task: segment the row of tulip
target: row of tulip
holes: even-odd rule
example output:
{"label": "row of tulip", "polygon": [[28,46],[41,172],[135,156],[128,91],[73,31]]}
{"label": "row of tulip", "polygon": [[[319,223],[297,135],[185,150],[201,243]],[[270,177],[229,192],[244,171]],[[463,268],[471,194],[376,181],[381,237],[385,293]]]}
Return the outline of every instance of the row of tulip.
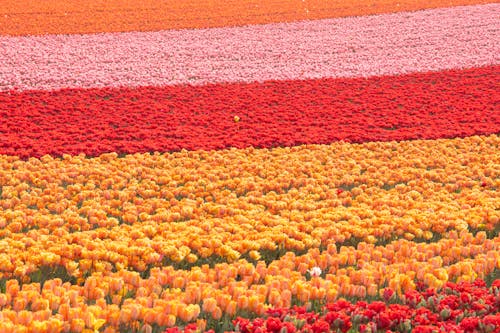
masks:
{"label": "row of tulip", "polygon": [[416,73],[392,77],[274,81],[262,83],[237,83],[221,85],[86,89],[71,89],[56,91],[0,92],[0,153],[28,158],[50,154],[54,156],[83,153],[94,156],[107,152],[126,153],[227,148],[293,146],[303,144],[328,144],[340,140],[355,142],[445,138],[500,133],[500,114],[496,108],[499,66],[426,73]]}
{"label": "row of tulip", "polygon": [[[254,258],[250,263],[244,259],[227,263],[216,264],[213,271],[202,276],[197,275],[196,281],[226,285],[233,278],[238,278],[242,285],[249,287],[256,283],[261,283],[267,274],[276,274],[295,280],[304,278],[311,274],[308,269],[315,266],[323,270],[323,276],[329,275],[328,279],[337,284],[345,284],[341,292],[350,296],[375,295],[380,287],[388,284],[399,293],[415,287],[414,279],[436,288],[441,287],[446,281],[459,279],[469,281],[479,277],[484,277],[499,268],[499,238],[487,239],[484,232],[480,232],[475,235],[465,232],[449,232],[439,241],[428,244],[402,240],[395,241],[384,246],[376,246],[361,242],[355,247],[343,246],[337,251],[336,245],[329,245],[326,250],[311,249],[305,254],[297,256],[292,252],[288,252],[269,264],[269,269],[265,269],[265,262]],[[35,263],[30,263],[31,271],[25,266],[14,267],[4,254],[1,263],[6,269],[10,268],[19,274],[18,279],[27,283],[31,282],[25,275],[31,273],[32,280],[42,280],[53,273],[63,273],[61,277],[81,285],[86,283],[86,277],[92,274],[109,274],[124,269],[123,264],[119,263],[113,265],[101,259],[81,259],[76,263],[61,256],[46,252],[39,254],[33,254]],[[195,260],[192,269],[177,269],[169,265],[168,274],[163,283],[178,288],[185,287],[191,276],[190,271],[198,271],[200,265]],[[160,266],[165,267],[157,261],[149,262],[149,257],[145,259],[149,265],[148,269],[145,264],[137,270],[137,276],[147,277]],[[42,267],[46,276],[32,274],[38,270],[33,266],[37,263]],[[107,287],[100,285],[101,291],[106,293]],[[219,271],[230,269],[221,276]],[[333,297],[339,290],[331,290]],[[251,268],[247,265],[253,263],[257,267]],[[277,273],[277,269],[286,269]],[[147,269],[145,274],[139,273]],[[246,268],[241,268],[242,262]]]}
{"label": "row of tulip", "polygon": [[[400,298],[408,297],[418,287],[426,286],[441,290],[450,281],[471,282],[480,277],[485,278],[498,277],[500,270],[499,250],[500,236],[493,240],[495,247],[486,254],[476,253],[474,259],[457,260],[448,266],[443,266],[443,258],[436,254],[426,261],[398,262],[380,264],[363,255],[371,252],[370,247],[360,246],[356,249],[343,246],[338,253],[333,245],[323,252],[315,249],[302,256],[296,256],[291,252],[267,265],[262,261],[254,265],[244,260],[228,264],[217,264],[214,268],[204,265],[194,267],[190,270],[177,270],[170,266],[151,269],[148,277],[141,278],[138,272],[125,270],[96,272],[85,278],[82,285],[57,278],[43,282],[20,283],[17,279],[3,280],[5,292],[0,294],[0,327],[6,332],[31,332],[50,331],[52,325],[57,325],[58,331],[81,332],[88,329],[109,332],[138,329],[146,325],[158,328],[172,327],[207,320],[213,324],[225,322],[241,314],[262,316],[271,308],[289,308],[295,304],[334,302],[340,296],[359,299],[374,299],[386,297],[394,292]],[[387,245],[385,253],[395,253],[394,248],[400,247],[403,254],[412,253],[407,249],[413,246],[420,252],[431,254],[462,240],[452,239],[431,244],[412,244],[405,241],[398,241]],[[353,266],[335,269],[329,264],[341,256],[353,252],[358,252],[359,260],[353,259]],[[489,242],[475,237],[477,248],[488,247]],[[464,233],[462,239],[475,239],[471,234]],[[470,249],[471,245],[464,245],[460,250]]]}
{"label": "row of tulip", "polygon": [[494,28],[499,4],[476,5],[478,6],[444,8],[416,12],[262,25],[211,29],[86,35],[54,35],[35,37],[0,37],[0,78],[0,91],[9,91],[15,88],[23,90],[50,90],[66,88],[122,87],[211,84],[221,82],[243,82],[350,77],[364,77],[376,75],[398,75],[406,73],[435,71],[496,65],[497,61],[496,35]]}
{"label": "row of tulip", "polygon": [[[176,29],[218,27],[223,26],[240,26],[278,22],[288,22],[337,17],[344,17],[417,10],[450,6],[450,2],[446,0],[428,0],[424,2],[416,0],[374,0],[368,3],[350,0],[324,2],[319,0],[297,1],[268,0],[264,3],[258,0],[232,0],[230,6],[223,0],[204,2],[196,0],[185,0],[179,3],[165,3],[152,0],[143,0],[139,3],[120,0],[91,0],[81,3],[65,0],[51,0],[38,2],[9,0],[3,0],[0,12],[0,35],[77,34],[122,31],[151,31]],[[453,6],[468,5],[492,2],[487,0],[454,0]]]}
{"label": "row of tulip", "polygon": [[[173,264],[177,267],[191,266],[200,260],[233,261],[239,258],[269,260],[289,250],[300,253],[310,248],[325,248],[332,243],[350,245],[362,242],[380,245],[398,237],[417,242],[437,240],[449,230],[483,232],[481,237],[491,238],[498,231],[500,214],[497,209],[499,180],[498,135],[485,137],[424,141],[354,144],[338,143],[327,146],[316,145],[289,148],[183,152],[168,154],[137,154],[119,158],[115,153],[89,159],[79,156],[22,160],[7,156],[1,156],[0,247],[5,250],[0,256],[0,271],[6,278],[26,276],[45,266],[63,266],[73,274],[77,269],[82,276],[94,270],[108,270],[112,267],[134,269],[142,272],[155,265]],[[459,255],[445,252],[441,255],[452,261]],[[493,248],[471,249],[465,257],[476,251],[489,251]],[[433,157],[437,151],[443,156],[439,161]]]}

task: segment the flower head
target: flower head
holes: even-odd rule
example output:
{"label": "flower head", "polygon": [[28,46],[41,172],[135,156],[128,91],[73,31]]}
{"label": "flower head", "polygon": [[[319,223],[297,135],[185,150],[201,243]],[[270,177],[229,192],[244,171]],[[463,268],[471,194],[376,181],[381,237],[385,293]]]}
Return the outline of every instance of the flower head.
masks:
{"label": "flower head", "polygon": [[313,269],[308,270],[309,274],[313,277],[319,277],[322,273],[322,271],[320,267],[315,266],[315,267],[311,268]]}

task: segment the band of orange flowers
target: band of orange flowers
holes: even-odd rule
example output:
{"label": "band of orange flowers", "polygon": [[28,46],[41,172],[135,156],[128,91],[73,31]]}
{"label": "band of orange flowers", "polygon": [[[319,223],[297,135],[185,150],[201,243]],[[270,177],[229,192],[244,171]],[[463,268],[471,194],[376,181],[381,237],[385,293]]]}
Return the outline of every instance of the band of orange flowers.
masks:
{"label": "band of orange flowers", "polygon": [[60,330],[78,332],[103,328],[109,333],[143,324],[167,327],[193,321],[203,314],[216,320],[245,311],[262,314],[270,307],[288,307],[293,303],[324,299],[332,301],[339,297],[378,297],[385,286],[400,294],[414,289],[417,282],[439,289],[448,281],[469,281],[490,276],[500,269],[500,250],[498,196],[496,189],[500,186],[498,149],[500,137],[494,135],[452,139],[355,144],[308,145],[288,148],[211,151],[185,151],[169,154],[102,155],[98,157],[73,156],[32,158],[26,161],[10,156],[0,156],[2,188],[0,203],[0,285],[5,285],[5,293],[0,293],[0,328],[17,333],[19,328],[35,331]]}
{"label": "band of orange flowers", "polygon": [[[258,0],[208,1],[191,0],[179,1],[168,1],[146,0],[137,1],[119,0],[91,0],[87,1],[65,0],[24,1],[12,0],[4,0],[0,9],[0,35],[80,34],[87,33],[137,31],[153,31],[173,29],[202,28],[297,21],[339,17],[367,15],[426,9],[451,6],[450,0],[430,0],[426,1],[410,0],[376,0],[372,1],[338,0],[306,0],[302,1],[292,0],[283,0],[262,1]],[[453,6],[489,3],[495,2],[490,0],[453,0]]]}

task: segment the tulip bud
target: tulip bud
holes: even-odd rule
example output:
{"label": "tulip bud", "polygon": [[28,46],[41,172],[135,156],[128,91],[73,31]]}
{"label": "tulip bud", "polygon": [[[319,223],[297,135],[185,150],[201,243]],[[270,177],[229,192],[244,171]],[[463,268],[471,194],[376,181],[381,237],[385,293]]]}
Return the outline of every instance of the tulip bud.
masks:
{"label": "tulip bud", "polygon": [[425,299],[421,299],[423,300],[417,305],[417,308],[424,307],[424,308],[427,307],[427,301],[426,303]]}
{"label": "tulip bud", "polygon": [[311,302],[307,302],[305,306],[307,312],[310,312],[312,308],[312,304]]}
{"label": "tulip bud", "polygon": [[434,297],[429,297],[427,301],[428,305],[430,308],[434,308],[435,306],[435,301]]}
{"label": "tulip bud", "polygon": [[306,320],[302,319],[295,319],[294,322],[294,324],[298,330],[302,329],[305,324],[306,324]]}
{"label": "tulip bud", "polygon": [[410,332],[412,329],[411,320],[407,319],[403,322],[403,327],[405,332]]}
{"label": "tulip bud", "polygon": [[447,308],[445,308],[441,310],[440,315],[441,319],[444,321],[445,321],[450,317],[451,313],[449,309]]}

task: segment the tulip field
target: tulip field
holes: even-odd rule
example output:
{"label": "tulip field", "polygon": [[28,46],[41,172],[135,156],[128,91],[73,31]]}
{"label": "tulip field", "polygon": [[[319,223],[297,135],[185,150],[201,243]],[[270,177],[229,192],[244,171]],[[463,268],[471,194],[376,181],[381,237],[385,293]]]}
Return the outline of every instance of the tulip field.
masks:
{"label": "tulip field", "polygon": [[185,0],[181,1],[137,0],[1,0],[0,5],[0,333],[69,333],[122,332],[139,333],[222,332],[263,333],[327,332],[500,333],[500,3],[483,0]]}

